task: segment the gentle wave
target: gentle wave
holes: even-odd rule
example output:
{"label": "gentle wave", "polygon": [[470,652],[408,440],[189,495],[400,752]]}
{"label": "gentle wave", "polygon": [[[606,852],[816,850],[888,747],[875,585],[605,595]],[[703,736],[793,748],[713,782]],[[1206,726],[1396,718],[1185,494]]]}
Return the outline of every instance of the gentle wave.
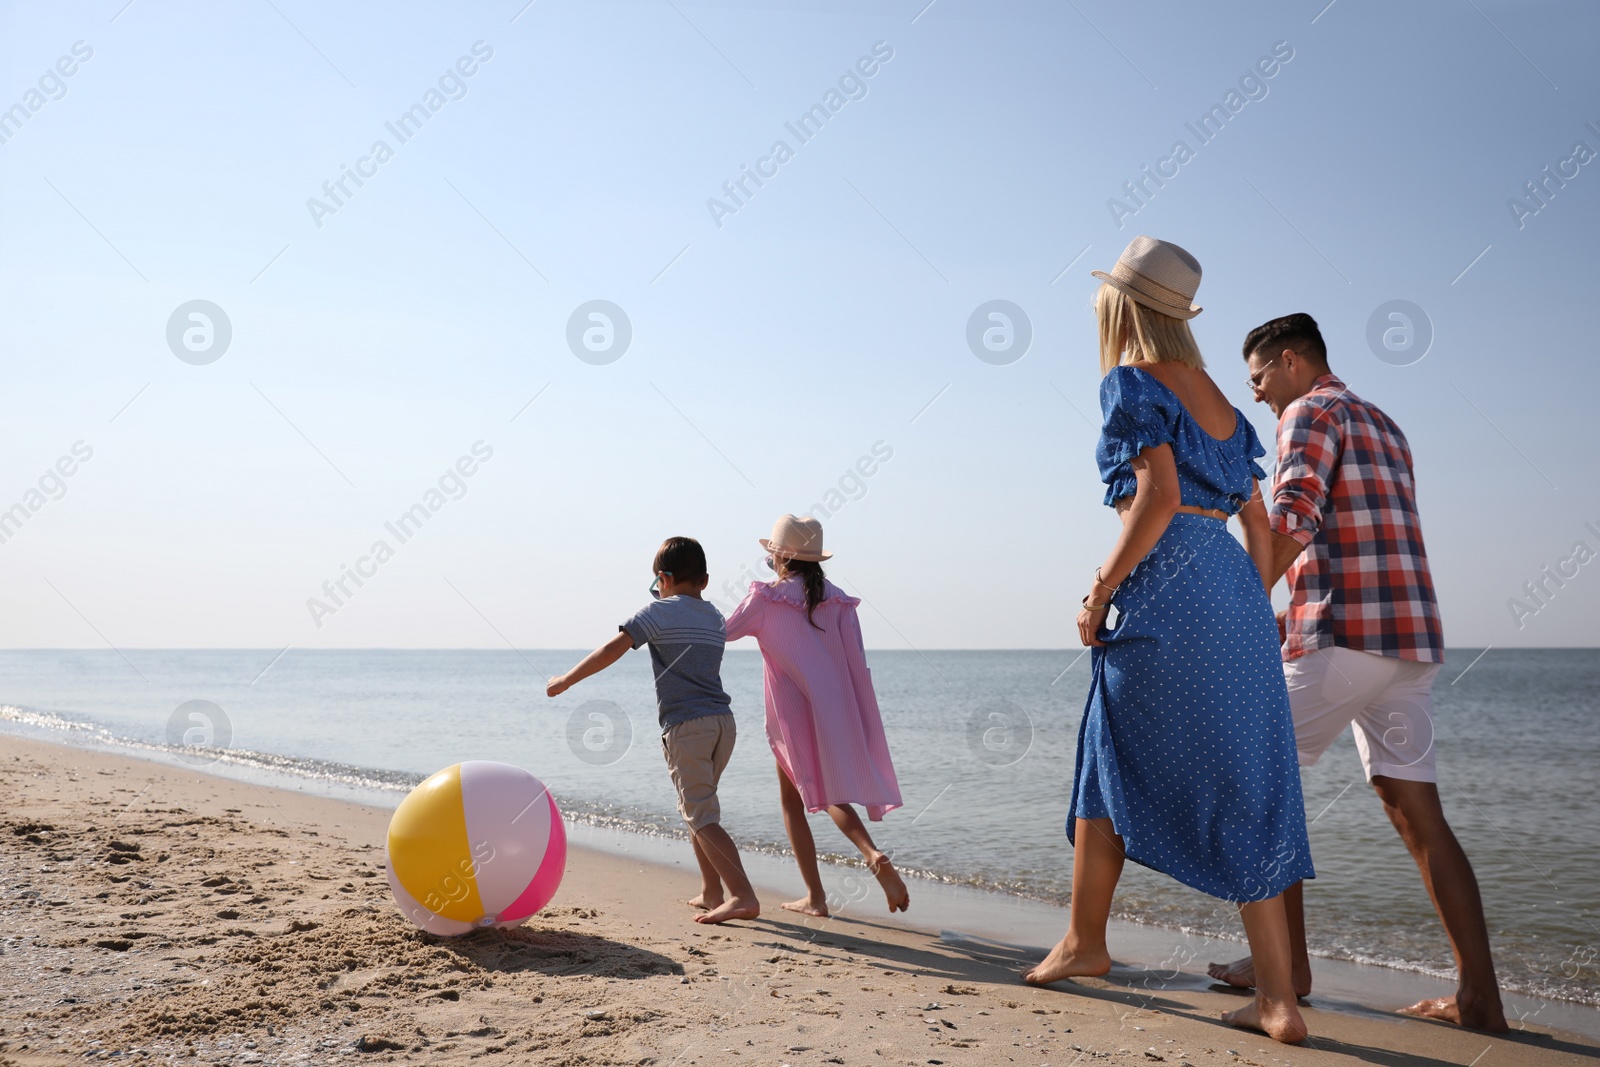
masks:
{"label": "gentle wave", "polygon": [[217,748],[206,746],[180,746],[148,742],[115,734],[94,722],[68,719],[54,712],[40,712],[12,705],[0,705],[0,721],[37,728],[70,732],[119,750],[173,756],[198,770],[216,763],[335,784],[353,789],[405,794],[421,782],[425,776],[363,767],[303,757],[292,757],[233,748]]}

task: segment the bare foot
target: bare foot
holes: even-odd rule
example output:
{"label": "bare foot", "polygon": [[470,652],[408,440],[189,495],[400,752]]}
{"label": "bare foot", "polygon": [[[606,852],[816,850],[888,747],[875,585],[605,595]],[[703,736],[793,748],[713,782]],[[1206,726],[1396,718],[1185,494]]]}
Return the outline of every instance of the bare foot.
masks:
{"label": "bare foot", "polygon": [[1231,1026],[1263,1032],[1277,1041],[1298,1045],[1308,1037],[1308,1028],[1294,1003],[1278,1004],[1271,1002],[1258,993],[1249,1005],[1231,1012],[1223,1013],[1222,1020]]}
{"label": "bare foot", "polygon": [[1036,985],[1046,985],[1069,977],[1102,976],[1111,970],[1111,960],[1108,952],[1103,946],[1096,950],[1080,951],[1068,947],[1068,938],[1063,938],[1039,965],[1022,974],[1023,981]]}
{"label": "bare foot", "polygon": [[686,901],[688,906],[704,911],[708,911],[721,906],[724,900],[721,894],[713,896],[703,892],[701,894]]}
{"label": "bare foot", "polygon": [[1255,976],[1252,956],[1246,956],[1229,964],[1213,963],[1208,966],[1208,975],[1215,980],[1241,989],[1253,989],[1255,985]]}
{"label": "bare foot", "polygon": [[1401,1010],[1400,1014],[1445,1021],[1470,1029],[1494,1033],[1506,1033],[1508,1028],[1498,997],[1486,1004],[1462,1003],[1463,998],[1459,995],[1425,1000]]}
{"label": "bare foot", "polygon": [[890,912],[905,911],[909,908],[909,892],[901,877],[895,869],[886,854],[878,853],[877,858],[868,862],[868,868],[878,881],[885,893]]}
{"label": "bare foot", "polygon": [[809,897],[780,904],[781,909],[816,917],[829,917],[830,913],[825,902],[814,901]]}
{"label": "bare foot", "polygon": [[694,921],[704,924],[717,924],[731,920],[756,918],[760,913],[759,903],[754,897],[746,898],[736,897],[726,901],[717,907],[694,917]]}
{"label": "bare foot", "polygon": [[[1252,956],[1247,956],[1230,963],[1213,963],[1208,966],[1208,975],[1214,980],[1242,989],[1255,989],[1256,979]],[[1301,998],[1309,996],[1311,991],[1311,977],[1308,969],[1301,974],[1297,967],[1292,979],[1296,996]]]}

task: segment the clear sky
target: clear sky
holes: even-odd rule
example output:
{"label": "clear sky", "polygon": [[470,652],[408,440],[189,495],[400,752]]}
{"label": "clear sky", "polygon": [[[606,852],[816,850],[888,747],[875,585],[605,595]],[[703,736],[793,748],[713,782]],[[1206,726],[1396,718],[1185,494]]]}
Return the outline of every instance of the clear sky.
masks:
{"label": "clear sky", "polygon": [[[1600,8],[1585,2],[1302,0],[1216,5],[904,0],[819,3],[563,2],[312,4],[301,0],[0,5],[0,510],[0,645],[16,647],[588,647],[644,601],[656,544],[678,532],[702,539],[724,605],[778,514],[824,507],[832,577],[864,598],[868,644],[885,648],[1073,647],[1072,610],[1117,529],[1094,470],[1097,374],[1091,279],[1139,232],[1181,243],[1205,266],[1194,328],[1218,382],[1270,442],[1275,420],[1246,390],[1239,342],[1261,320],[1302,309],[1321,320],[1336,371],[1407,430],[1448,643],[1459,647],[1600,644],[1600,483],[1594,465],[1600,213]],[[968,319],[994,299],[1018,307],[1010,334],[980,313],[974,354]]]}

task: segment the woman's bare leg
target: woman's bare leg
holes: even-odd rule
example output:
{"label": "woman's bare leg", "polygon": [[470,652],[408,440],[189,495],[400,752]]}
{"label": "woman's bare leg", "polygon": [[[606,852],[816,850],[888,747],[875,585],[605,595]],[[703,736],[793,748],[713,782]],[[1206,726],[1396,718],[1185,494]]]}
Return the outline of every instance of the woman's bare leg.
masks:
{"label": "woman's bare leg", "polygon": [[1021,977],[1028,983],[1042,985],[1070,977],[1103,975],[1110,970],[1111,962],[1105,939],[1111,904],[1125,859],[1123,842],[1108,819],[1076,819],[1074,860],[1068,932],[1044,960]]}
{"label": "woman's bare leg", "polygon": [[1298,1009],[1292,977],[1290,933],[1282,894],[1268,900],[1242,904],[1240,909],[1251,951],[1256,990],[1252,1004],[1222,1016],[1230,1025],[1263,1031],[1280,1042],[1299,1043],[1307,1037],[1308,1031]]}
{"label": "woman's bare leg", "polygon": [[[1312,987],[1312,976],[1305,933],[1303,894],[1303,882],[1296,882],[1284,891],[1283,898],[1288,921],[1292,955],[1294,989],[1299,997],[1309,997]],[[1215,980],[1241,988],[1255,988],[1255,973],[1250,955],[1230,963],[1211,963],[1207,973]]]}
{"label": "woman's bare leg", "polygon": [[909,903],[909,891],[887,855],[876,847],[867,828],[850,804],[831,805],[828,810],[836,825],[860,851],[868,869],[878,881],[885,894],[890,912],[907,910]]}
{"label": "woman's bare leg", "polygon": [[805,804],[798,790],[779,764],[780,798],[785,826],[803,880],[808,891],[806,897],[779,905],[782,909],[825,918],[829,912],[817,862],[814,838],[809,826]]}

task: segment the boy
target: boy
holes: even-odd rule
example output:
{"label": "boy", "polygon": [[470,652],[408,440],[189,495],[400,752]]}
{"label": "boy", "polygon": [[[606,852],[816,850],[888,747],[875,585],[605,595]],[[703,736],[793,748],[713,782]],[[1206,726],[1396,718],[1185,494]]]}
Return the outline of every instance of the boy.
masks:
{"label": "boy", "polygon": [[723,617],[700,595],[709,582],[702,545],[688,537],[670,537],[658,549],[653,566],[652,601],[620,626],[618,634],[566,673],[547,682],[547,696],[555,697],[580,681],[614,664],[626,652],[648,642],[654,673],[663,750],[677,793],[680,813],[689,826],[702,880],[702,893],[688,903],[705,911],[695,921],[710,924],[758,917],[760,908],[733,842],[720,825],[720,808],[715,790],[735,743],[735,721],[719,675],[726,640]]}

